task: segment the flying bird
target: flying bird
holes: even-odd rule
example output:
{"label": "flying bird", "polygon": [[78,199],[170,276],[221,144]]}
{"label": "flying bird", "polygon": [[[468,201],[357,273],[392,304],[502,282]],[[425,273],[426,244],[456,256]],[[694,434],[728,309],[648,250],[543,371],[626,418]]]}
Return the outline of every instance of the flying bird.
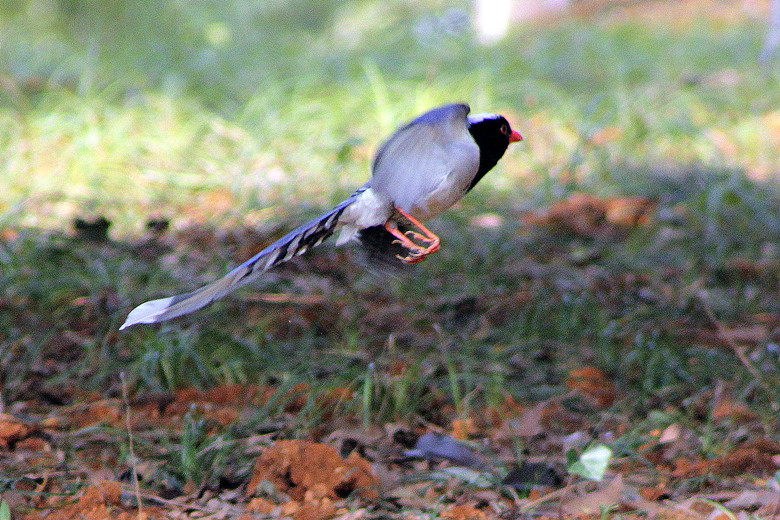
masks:
{"label": "flying bird", "polygon": [[339,230],[336,246],[352,241],[381,246],[381,250],[400,249],[396,259],[409,264],[417,263],[440,249],[440,238],[421,223],[442,213],[469,192],[502,157],[510,143],[522,140],[522,136],[512,128],[504,116],[490,113],[469,115],[470,109],[467,104],[452,104],[430,110],[399,129],[381,146],[373,161],[371,179],[333,209],[293,231],[264,249],[220,279],[189,293],[145,302],[131,311],[120,330],[136,324],[156,323],[196,311],[253,280],[266,271],[320,244]]}

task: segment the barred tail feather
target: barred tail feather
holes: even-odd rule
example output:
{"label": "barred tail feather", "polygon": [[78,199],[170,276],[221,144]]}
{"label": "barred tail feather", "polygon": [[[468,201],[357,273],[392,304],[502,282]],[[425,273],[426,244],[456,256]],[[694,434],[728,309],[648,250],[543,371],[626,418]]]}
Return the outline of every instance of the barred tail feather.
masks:
{"label": "barred tail feather", "polygon": [[272,244],[248,260],[231,271],[221,279],[188,293],[145,302],[131,311],[120,330],[136,324],[148,324],[160,322],[193,312],[224,296],[255,279],[261,274],[279,264],[289,260],[293,257],[304,253],[310,248],[319,245],[333,234],[345,209],[353,202],[359,191],[324,215],[298,228]]}

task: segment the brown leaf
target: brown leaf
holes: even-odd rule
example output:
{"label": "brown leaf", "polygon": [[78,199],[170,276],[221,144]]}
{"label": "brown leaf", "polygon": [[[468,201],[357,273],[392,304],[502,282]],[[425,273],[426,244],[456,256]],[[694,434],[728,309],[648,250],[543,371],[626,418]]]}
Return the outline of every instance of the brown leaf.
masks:
{"label": "brown leaf", "polygon": [[557,231],[585,236],[613,236],[622,230],[648,224],[650,214],[654,211],[655,203],[649,199],[641,197],[621,197],[606,199],[599,198],[589,194],[575,193],[567,199],[540,211],[524,215],[523,220],[525,224],[547,227]]}
{"label": "brown leaf", "polygon": [[83,428],[100,424],[109,424],[113,426],[123,426],[124,424],[119,402],[114,399],[101,400],[89,403],[74,405],[62,413],[69,418],[71,428]]}
{"label": "brown leaf", "polygon": [[255,497],[257,498],[252,498],[246,508],[247,511],[259,513],[264,515],[268,515],[275,509],[280,506],[262,497]]}
{"label": "brown leaf", "polygon": [[736,421],[743,421],[745,422],[755,420],[758,416],[743,402],[739,402],[731,398],[723,397],[717,403],[712,413],[713,419],[721,419],[730,418]]}
{"label": "brown leaf", "polygon": [[282,440],[265,450],[257,460],[247,492],[250,497],[263,479],[272,482],[279,490],[289,494],[295,500],[303,500],[308,496],[313,499],[319,497],[333,499],[344,498],[355,492],[366,498],[377,498],[378,480],[372,471],[370,463],[355,452],[350,453],[348,459],[343,459],[334,448],[328,445],[296,440]]}
{"label": "brown leaf", "polygon": [[588,366],[578,369],[572,370],[567,381],[568,388],[579,392],[597,406],[601,408],[607,408],[614,402],[616,394],[615,384],[608,380],[602,371],[595,367]]}
{"label": "brown leaf", "polygon": [[771,474],[778,470],[778,466],[776,462],[776,457],[780,452],[780,445],[772,441],[761,439],[744,442],[726,455],[709,460],[693,462],[681,457],[674,461],[675,468],[671,476],[687,478],[700,476],[708,472],[726,476],[735,476],[747,473],[763,475]]}
{"label": "brown leaf", "polygon": [[624,492],[626,487],[623,481],[622,476],[618,475],[604,487],[593,492],[588,493],[584,495],[562,500],[561,507],[565,513],[575,515],[587,515],[600,513],[601,509],[620,504]]}
{"label": "brown leaf", "polygon": [[532,408],[525,410],[518,419],[512,419],[504,424],[510,431],[511,436],[517,435],[530,438],[540,434],[544,429],[542,424],[542,420],[544,416],[544,411],[549,402],[545,401],[538,404]]}
{"label": "brown leaf", "polygon": [[127,512],[117,510],[121,505],[121,486],[118,482],[104,481],[86,488],[77,502],[55,510],[44,518],[48,520],[70,520],[76,518],[90,520],[103,520],[109,518],[120,520],[128,520],[138,517]]}
{"label": "brown leaf", "polygon": [[478,431],[474,423],[473,418],[468,418],[464,419],[457,419],[452,422],[452,437],[459,440],[465,440],[469,438]]}
{"label": "brown leaf", "polygon": [[32,425],[28,425],[10,414],[0,414],[0,450],[5,450],[9,448],[18,441],[24,439],[32,433],[35,429]]}
{"label": "brown leaf", "polygon": [[734,476],[746,473],[767,475],[776,472],[778,468],[774,457],[780,453],[780,447],[775,442],[760,440],[750,441],[738,447],[728,454],[713,460],[713,471],[721,475]]}
{"label": "brown leaf", "polygon": [[645,500],[653,502],[659,500],[663,498],[668,497],[669,491],[665,486],[660,485],[653,487],[643,487],[638,490],[641,497]]}
{"label": "brown leaf", "polygon": [[489,516],[486,512],[481,510],[470,504],[465,504],[461,505],[456,505],[449,508],[441,514],[441,519],[452,520],[488,520],[495,517]]}
{"label": "brown leaf", "polygon": [[337,508],[329,498],[325,497],[318,500],[308,500],[298,503],[298,507],[291,513],[295,520],[322,520],[329,519],[335,516],[337,512]]}

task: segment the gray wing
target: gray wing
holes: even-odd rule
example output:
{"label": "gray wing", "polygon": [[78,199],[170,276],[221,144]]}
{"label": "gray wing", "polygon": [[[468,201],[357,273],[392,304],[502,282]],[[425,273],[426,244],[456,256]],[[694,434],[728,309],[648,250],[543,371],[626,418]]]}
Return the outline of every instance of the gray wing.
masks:
{"label": "gray wing", "polygon": [[462,197],[479,168],[479,149],[468,131],[466,117],[470,108],[463,104],[443,106],[424,114],[396,132],[380,149],[374,161],[371,188],[391,198],[397,206],[423,220],[436,216]]}

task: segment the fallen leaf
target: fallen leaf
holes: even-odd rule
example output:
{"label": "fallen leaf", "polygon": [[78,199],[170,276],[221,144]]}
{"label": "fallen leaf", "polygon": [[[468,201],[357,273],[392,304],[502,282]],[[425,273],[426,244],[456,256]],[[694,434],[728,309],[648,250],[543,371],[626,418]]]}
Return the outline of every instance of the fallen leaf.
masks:
{"label": "fallen leaf", "polygon": [[486,466],[486,464],[471,448],[464,444],[447,435],[429,432],[419,438],[414,448],[405,452],[405,456],[437,460],[443,459],[462,466],[478,469]]}
{"label": "fallen leaf", "polygon": [[32,433],[35,429],[32,425],[27,424],[13,416],[9,414],[0,414],[0,450],[7,450],[16,442],[25,438]]}
{"label": "fallen leaf", "polygon": [[582,453],[577,461],[570,465],[568,469],[570,474],[576,474],[592,480],[600,481],[603,477],[607,469],[612,456],[612,450],[603,444],[599,444],[588,449]]}
{"label": "fallen leaf", "polygon": [[488,515],[483,511],[472,505],[466,504],[461,505],[456,505],[449,508],[441,514],[441,519],[454,520],[488,520],[495,517]]}
{"label": "fallen leaf", "polygon": [[710,472],[720,475],[729,476],[735,476],[746,473],[756,475],[765,475],[772,474],[779,469],[775,459],[776,455],[780,453],[780,444],[764,439],[755,439],[741,444],[725,455],[710,460],[698,461],[691,461],[682,457],[675,459],[674,463],[675,467],[672,473],[674,477],[690,478],[700,476]]}
{"label": "fallen leaf", "polygon": [[128,512],[118,510],[121,505],[121,486],[118,482],[104,481],[87,487],[77,502],[55,510],[50,515],[46,516],[46,520],[71,520],[75,518],[90,520],[103,520],[107,518],[112,518],[118,520],[129,520],[137,516]]}
{"label": "fallen leaf", "polygon": [[649,224],[649,215],[655,210],[655,203],[649,199],[642,197],[622,197],[603,199],[589,194],[579,193],[574,193],[567,199],[542,210],[527,214],[523,218],[523,222],[527,225],[543,226],[559,232],[570,233],[587,237],[600,236],[608,236],[614,238],[618,238],[623,234],[623,230]]}
{"label": "fallen leaf", "polygon": [[544,416],[544,412],[549,402],[545,401],[538,404],[532,408],[524,410],[519,418],[510,420],[505,423],[506,429],[510,430],[509,432],[510,436],[519,436],[529,438],[535,437],[544,431],[542,423]]}
{"label": "fallen leaf", "polygon": [[653,487],[643,487],[638,490],[641,497],[645,500],[653,502],[657,501],[668,496],[669,490],[664,486],[661,485]]}
{"label": "fallen leaf", "polygon": [[673,423],[666,428],[661,434],[658,440],[658,443],[661,444],[669,443],[675,441],[680,437],[682,430],[680,425],[676,423]]}
{"label": "fallen leaf", "polygon": [[616,395],[616,389],[614,383],[608,380],[604,373],[596,367],[588,366],[581,368],[572,370],[567,381],[567,387],[571,390],[577,391],[597,406],[601,408],[607,408],[614,402]]}
{"label": "fallen leaf", "polygon": [[275,509],[280,506],[262,497],[255,497],[257,498],[252,498],[246,508],[247,511],[261,513],[259,514],[268,515]]}
{"label": "fallen leaf", "polygon": [[729,418],[738,421],[751,421],[756,419],[757,415],[749,409],[746,403],[732,399],[733,398],[723,397],[717,403],[712,412],[713,419],[724,419]]}
{"label": "fallen leaf", "polygon": [[780,493],[775,490],[762,489],[764,490],[749,490],[743,491],[738,495],[724,504],[727,509],[747,509],[751,510],[769,506],[780,507]]}
{"label": "fallen leaf", "polygon": [[345,498],[354,492],[366,498],[377,498],[379,483],[372,470],[369,462],[353,451],[347,459],[342,458],[334,448],[328,445],[298,440],[282,440],[266,449],[256,461],[252,477],[247,490],[248,496],[252,496],[260,483],[265,480],[272,482],[279,490],[288,494],[295,500],[304,500],[309,491],[318,496],[325,494],[329,499]]}
{"label": "fallen leaf", "polygon": [[590,515],[599,513],[605,508],[620,504],[622,496],[626,488],[623,481],[622,476],[618,475],[605,486],[593,492],[580,496],[566,500],[562,500],[561,504],[561,508],[565,513],[575,515]]}
{"label": "fallen leaf", "polygon": [[463,440],[467,439],[478,431],[474,423],[473,418],[468,418],[464,419],[457,419],[452,422],[452,436],[456,439]]}

